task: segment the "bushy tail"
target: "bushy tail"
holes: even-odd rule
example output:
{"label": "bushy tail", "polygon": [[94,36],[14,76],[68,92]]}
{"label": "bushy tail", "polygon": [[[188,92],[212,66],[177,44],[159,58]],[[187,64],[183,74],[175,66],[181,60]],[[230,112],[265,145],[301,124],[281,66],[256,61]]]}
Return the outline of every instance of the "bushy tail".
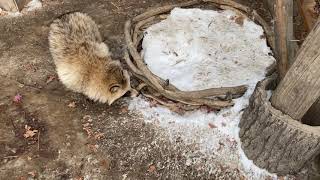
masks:
{"label": "bushy tail", "polygon": [[61,18],[54,20],[50,27],[49,38],[48,36],[49,41],[50,51],[55,61],[59,61],[59,59],[65,59],[69,56],[90,56],[95,55],[101,57],[107,56],[109,54],[108,47],[103,43],[98,27],[91,17],[83,13],[75,12],[76,13],[71,13],[61,16]]}

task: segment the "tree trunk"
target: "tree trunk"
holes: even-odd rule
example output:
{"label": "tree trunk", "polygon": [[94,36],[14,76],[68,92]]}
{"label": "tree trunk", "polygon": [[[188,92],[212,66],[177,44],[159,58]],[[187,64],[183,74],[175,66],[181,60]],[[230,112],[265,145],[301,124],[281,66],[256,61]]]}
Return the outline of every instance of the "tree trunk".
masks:
{"label": "tree trunk", "polygon": [[283,175],[297,173],[302,168],[311,163],[316,156],[320,153],[320,130],[318,127],[314,127],[302,124],[279,111],[271,106],[271,104],[267,98],[266,88],[272,81],[271,79],[267,79],[258,83],[253,95],[250,98],[249,106],[245,111],[240,122],[240,136],[242,144],[242,148],[249,159],[253,160],[255,164],[270,171],[279,175]]}
{"label": "tree trunk", "polygon": [[313,30],[309,34],[302,46],[295,61],[287,73],[284,79],[280,83],[275,92],[273,93],[271,101],[273,106],[281,111],[286,114],[297,120],[301,120],[304,115],[320,96],[320,50],[320,21],[318,21]]}

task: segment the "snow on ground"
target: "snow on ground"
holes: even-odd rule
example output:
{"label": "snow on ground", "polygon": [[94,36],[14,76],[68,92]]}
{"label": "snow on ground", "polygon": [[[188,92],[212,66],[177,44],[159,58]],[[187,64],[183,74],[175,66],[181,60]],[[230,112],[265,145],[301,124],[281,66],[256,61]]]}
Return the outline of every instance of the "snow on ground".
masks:
{"label": "snow on ground", "polygon": [[[241,148],[238,125],[244,108],[248,105],[248,100],[257,82],[265,77],[265,69],[275,61],[273,57],[268,55],[271,51],[263,37],[263,28],[246,18],[243,23],[236,23],[237,14],[231,11],[215,11],[195,9],[185,9],[175,8],[167,19],[150,27],[146,31],[143,43],[143,56],[151,71],[172,83],[182,90],[196,90],[213,87],[232,86],[247,84],[249,88],[247,92],[243,97],[236,100],[233,108],[225,109],[218,113],[208,113],[203,110],[189,112],[184,115],[178,115],[163,107],[152,107],[142,98],[136,98],[130,102],[129,110],[141,112],[146,122],[159,126],[167,132],[169,137],[173,140],[177,137],[181,137],[186,144],[194,144],[197,148],[198,152],[189,152],[184,155],[188,158],[187,164],[194,163],[200,158],[222,162],[227,166],[238,169],[249,179],[263,179],[270,178],[277,179],[277,176],[255,166],[245,155]],[[205,165],[211,170],[212,162]]]}
{"label": "snow on ground", "polygon": [[42,4],[40,0],[33,0],[29,2],[26,7],[26,11],[31,11],[42,8]]}
{"label": "snow on ground", "polygon": [[19,12],[14,12],[6,11],[1,8],[0,9],[0,17],[16,17],[21,15],[21,13]]}

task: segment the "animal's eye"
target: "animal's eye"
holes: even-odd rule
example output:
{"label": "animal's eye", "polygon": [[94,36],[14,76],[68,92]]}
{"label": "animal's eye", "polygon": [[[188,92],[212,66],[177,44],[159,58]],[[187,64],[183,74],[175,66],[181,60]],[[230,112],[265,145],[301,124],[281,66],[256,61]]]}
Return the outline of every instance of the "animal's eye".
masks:
{"label": "animal's eye", "polygon": [[110,89],[111,94],[112,93],[116,93],[120,88],[120,86],[118,85],[113,85]]}

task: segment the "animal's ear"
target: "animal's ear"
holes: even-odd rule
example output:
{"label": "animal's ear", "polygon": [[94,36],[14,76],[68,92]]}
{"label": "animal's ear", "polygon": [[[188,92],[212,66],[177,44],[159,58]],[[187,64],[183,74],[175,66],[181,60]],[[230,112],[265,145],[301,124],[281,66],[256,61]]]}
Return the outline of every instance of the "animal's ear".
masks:
{"label": "animal's ear", "polygon": [[104,43],[96,43],[94,44],[95,48],[95,51],[96,55],[102,58],[107,57],[108,57],[112,54],[110,54],[108,46]]}
{"label": "animal's ear", "polygon": [[120,89],[120,85],[118,84],[114,84],[116,85],[112,85],[109,89],[109,90],[111,93],[115,93]]}

